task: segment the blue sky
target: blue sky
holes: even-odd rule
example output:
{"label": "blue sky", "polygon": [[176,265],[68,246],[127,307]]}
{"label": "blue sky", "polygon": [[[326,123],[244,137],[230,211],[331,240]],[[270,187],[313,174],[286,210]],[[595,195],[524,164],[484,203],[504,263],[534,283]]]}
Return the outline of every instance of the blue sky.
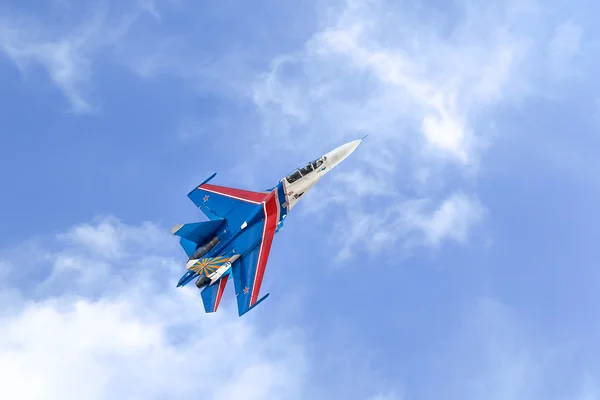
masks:
{"label": "blue sky", "polygon": [[[597,240],[600,227],[598,161],[600,111],[599,106],[597,5],[590,1],[451,1],[394,2],[361,0],[290,3],[272,1],[201,3],[182,0],[72,2],[0,2],[0,162],[2,191],[0,213],[0,372],[2,397],[19,399],[142,398],[276,399],[333,398],[381,400],[460,399],[560,399],[591,400],[600,399],[600,359],[596,305],[600,301]],[[272,296],[251,313],[238,319],[233,294],[227,292],[218,313],[206,316],[195,288],[174,288],[184,268],[184,253],[169,234],[171,225],[203,219],[185,194],[215,171],[215,183],[253,190],[270,188],[293,168],[367,132],[371,136],[293,210],[275,241],[262,288]]]}

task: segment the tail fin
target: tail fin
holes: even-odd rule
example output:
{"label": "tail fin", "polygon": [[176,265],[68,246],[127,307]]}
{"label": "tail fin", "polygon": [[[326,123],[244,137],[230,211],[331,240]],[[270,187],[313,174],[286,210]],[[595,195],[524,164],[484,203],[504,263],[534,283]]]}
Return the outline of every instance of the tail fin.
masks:
{"label": "tail fin", "polygon": [[171,231],[173,235],[180,236],[180,243],[189,258],[194,254],[198,244],[204,243],[212,238],[219,229],[225,222],[225,220],[212,220],[214,221],[199,222],[186,224],[182,224],[174,226]]}

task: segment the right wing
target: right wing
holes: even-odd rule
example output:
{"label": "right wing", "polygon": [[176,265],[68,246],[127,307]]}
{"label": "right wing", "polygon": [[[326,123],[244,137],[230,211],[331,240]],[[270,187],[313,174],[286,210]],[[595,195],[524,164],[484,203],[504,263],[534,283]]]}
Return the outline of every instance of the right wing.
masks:
{"label": "right wing", "polygon": [[265,200],[269,194],[213,185],[207,183],[214,175],[189,193],[188,196],[210,220],[215,220],[224,219],[234,208],[237,214],[239,211],[240,216],[246,215],[251,212],[253,208]]}

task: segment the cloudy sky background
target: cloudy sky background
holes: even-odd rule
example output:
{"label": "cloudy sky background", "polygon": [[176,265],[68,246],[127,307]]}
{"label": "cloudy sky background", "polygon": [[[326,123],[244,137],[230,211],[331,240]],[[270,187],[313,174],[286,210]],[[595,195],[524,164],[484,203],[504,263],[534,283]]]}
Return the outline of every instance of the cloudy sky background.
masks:
{"label": "cloudy sky background", "polygon": [[[600,400],[598,229],[600,89],[597,5],[591,1],[405,1],[209,2],[141,0],[85,2],[4,0],[0,5],[0,159],[2,194],[0,202],[0,396],[15,399],[194,398],[411,400],[415,399]],[[215,183],[253,190],[269,188],[296,166],[370,132],[357,151],[298,204],[275,239],[262,290],[271,298],[240,319],[229,289],[217,314],[205,315],[195,288],[175,288],[186,258],[168,231],[173,224],[203,220],[185,193],[216,171]]]}

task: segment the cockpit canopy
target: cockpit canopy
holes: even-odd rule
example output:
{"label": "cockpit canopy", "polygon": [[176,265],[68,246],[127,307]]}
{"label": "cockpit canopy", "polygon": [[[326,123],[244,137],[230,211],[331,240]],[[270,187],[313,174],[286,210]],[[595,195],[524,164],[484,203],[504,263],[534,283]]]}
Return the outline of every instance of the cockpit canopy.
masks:
{"label": "cockpit canopy", "polygon": [[312,161],[303,166],[304,167],[299,168],[287,176],[286,179],[288,183],[292,183],[307,175],[316,170],[324,163],[325,157]]}

